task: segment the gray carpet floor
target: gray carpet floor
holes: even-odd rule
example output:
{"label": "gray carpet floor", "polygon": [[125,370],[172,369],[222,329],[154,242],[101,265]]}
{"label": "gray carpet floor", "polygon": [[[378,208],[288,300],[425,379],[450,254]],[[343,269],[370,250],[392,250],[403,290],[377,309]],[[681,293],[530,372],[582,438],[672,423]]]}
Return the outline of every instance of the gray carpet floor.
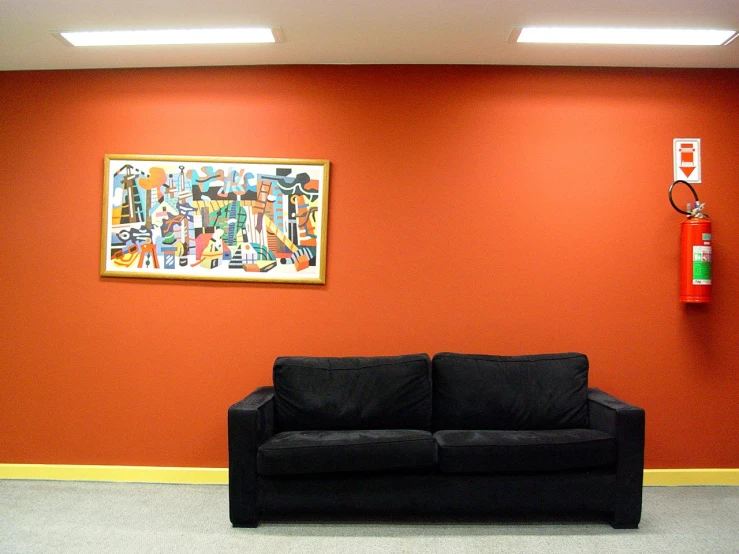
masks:
{"label": "gray carpet floor", "polygon": [[259,553],[282,554],[319,552],[323,554],[398,553],[592,553],[739,553],[739,487],[649,487],[644,489],[644,509],[639,530],[614,530],[606,523],[573,519],[499,519],[483,522],[423,523],[301,521],[264,523],[255,529],[233,529],[229,523],[227,487],[211,485],[173,485],[0,480],[0,554],[65,553]]}

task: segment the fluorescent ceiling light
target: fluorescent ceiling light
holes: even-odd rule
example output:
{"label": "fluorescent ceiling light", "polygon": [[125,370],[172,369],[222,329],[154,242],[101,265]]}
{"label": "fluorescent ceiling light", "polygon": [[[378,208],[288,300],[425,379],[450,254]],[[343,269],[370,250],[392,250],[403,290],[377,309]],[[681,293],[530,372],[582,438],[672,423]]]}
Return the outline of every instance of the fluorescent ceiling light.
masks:
{"label": "fluorescent ceiling light", "polygon": [[251,27],[253,28],[201,29],[158,30],[112,31],[72,32],[60,32],[59,35],[74,46],[109,46],[132,45],[172,45],[195,44],[231,44],[254,43],[268,43],[281,42],[281,34],[279,29]]}
{"label": "fluorescent ceiling light", "polygon": [[605,28],[588,27],[525,27],[520,29],[520,33],[515,42],[536,43],[604,44],[649,45],[724,45],[737,33],[733,30],[668,29]]}

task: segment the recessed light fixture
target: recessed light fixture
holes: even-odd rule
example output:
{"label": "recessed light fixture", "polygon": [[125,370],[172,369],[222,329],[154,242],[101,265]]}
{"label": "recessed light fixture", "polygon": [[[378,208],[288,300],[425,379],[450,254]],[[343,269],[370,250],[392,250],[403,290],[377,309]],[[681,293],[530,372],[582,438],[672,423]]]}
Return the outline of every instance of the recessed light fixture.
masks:
{"label": "recessed light fixture", "polygon": [[283,42],[283,37],[280,28],[258,27],[243,28],[197,29],[157,30],[107,31],[61,32],[57,34],[73,46],[118,46],[141,45],[175,45],[198,44],[227,44],[266,43]]}
{"label": "recessed light fixture", "polygon": [[574,27],[525,27],[514,29],[510,37],[509,42],[530,43],[594,44],[651,45],[722,45],[727,44],[737,35],[735,30],[672,29]]}

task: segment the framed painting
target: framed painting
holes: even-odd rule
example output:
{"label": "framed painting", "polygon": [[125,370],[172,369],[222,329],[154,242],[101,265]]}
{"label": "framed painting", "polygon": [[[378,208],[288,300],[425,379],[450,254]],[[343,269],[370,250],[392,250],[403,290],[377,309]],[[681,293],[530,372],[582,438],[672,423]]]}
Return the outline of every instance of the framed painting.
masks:
{"label": "framed painting", "polygon": [[105,155],[101,261],[101,276],[124,277],[325,284],[329,165],[328,160],[277,159],[130,155]]}

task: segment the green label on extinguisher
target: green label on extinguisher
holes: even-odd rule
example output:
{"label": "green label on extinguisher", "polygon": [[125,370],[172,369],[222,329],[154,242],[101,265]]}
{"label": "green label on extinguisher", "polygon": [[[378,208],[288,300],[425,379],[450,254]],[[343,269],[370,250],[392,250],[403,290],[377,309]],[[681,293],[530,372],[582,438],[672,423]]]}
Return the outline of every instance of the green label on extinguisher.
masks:
{"label": "green label on extinguisher", "polygon": [[693,274],[692,285],[711,285],[711,246],[693,246]]}

